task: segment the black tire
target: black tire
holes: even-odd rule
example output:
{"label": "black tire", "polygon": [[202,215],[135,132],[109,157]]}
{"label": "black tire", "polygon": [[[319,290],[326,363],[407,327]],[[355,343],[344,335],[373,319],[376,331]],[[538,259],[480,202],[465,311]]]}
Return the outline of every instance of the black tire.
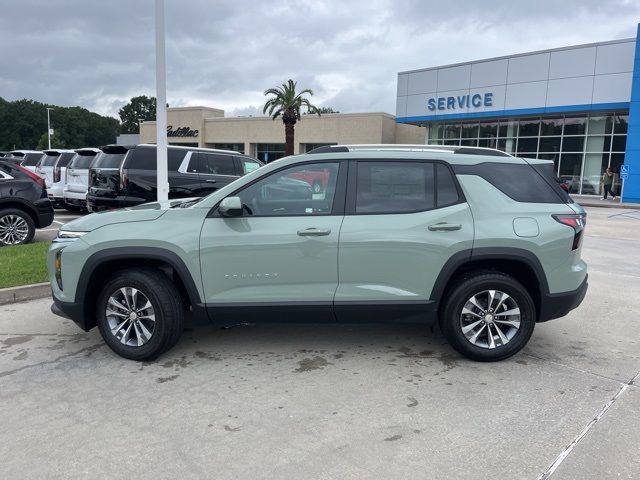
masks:
{"label": "black tire", "polygon": [[[528,342],[533,332],[536,321],[536,311],[532,297],[524,287],[512,277],[503,273],[486,271],[473,273],[462,278],[447,291],[440,317],[440,326],[444,335],[454,349],[469,359],[486,362],[497,361],[508,358],[520,351]],[[475,345],[466,337],[462,330],[461,320],[462,310],[469,299],[475,295],[488,290],[498,290],[510,296],[520,310],[520,324],[518,329],[506,343],[492,348]],[[483,334],[489,344],[489,339],[485,330]],[[478,326],[483,327],[484,323]],[[492,337],[496,338],[497,333]]]}
{"label": "black tire", "polygon": [[[107,345],[117,354],[128,359],[140,361],[153,359],[172,348],[178,341],[183,331],[184,307],[181,301],[180,293],[168,277],[158,270],[147,268],[121,271],[108,281],[99,294],[96,306],[96,315],[98,328]],[[140,346],[131,346],[123,344],[112,332],[105,312],[109,298],[113,293],[124,287],[133,287],[143,293],[151,303],[155,314],[154,330],[147,342]]]}
{"label": "black tire", "polygon": [[321,182],[316,180],[313,184],[312,189],[312,190],[314,194],[318,194],[322,192],[323,189],[322,184]]}
{"label": "black tire", "polygon": [[0,246],[18,245],[30,243],[33,239],[36,229],[34,221],[32,217],[28,214],[22,210],[10,208],[6,209],[0,210],[0,225],[2,225],[3,219],[10,216],[15,217],[20,217],[26,223],[27,227],[27,234],[25,238],[21,241],[17,243],[6,243],[0,236]]}

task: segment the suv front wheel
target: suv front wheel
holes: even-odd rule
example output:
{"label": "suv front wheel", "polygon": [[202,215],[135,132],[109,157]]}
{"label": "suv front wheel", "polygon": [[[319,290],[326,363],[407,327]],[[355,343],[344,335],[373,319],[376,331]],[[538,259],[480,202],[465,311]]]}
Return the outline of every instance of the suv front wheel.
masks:
{"label": "suv front wheel", "polygon": [[441,330],[454,349],[468,358],[479,361],[496,361],[506,359],[521,350],[531,337],[535,326],[535,307],[531,296],[521,284],[508,275],[496,272],[478,272],[462,279],[450,290],[440,318]]}
{"label": "suv front wheel", "polygon": [[180,294],[168,277],[158,270],[150,269],[123,270],[109,280],[100,293],[97,302],[97,322],[101,335],[110,348],[122,357],[134,360],[146,360],[151,359],[168,350],[176,344],[183,330],[183,307]]}

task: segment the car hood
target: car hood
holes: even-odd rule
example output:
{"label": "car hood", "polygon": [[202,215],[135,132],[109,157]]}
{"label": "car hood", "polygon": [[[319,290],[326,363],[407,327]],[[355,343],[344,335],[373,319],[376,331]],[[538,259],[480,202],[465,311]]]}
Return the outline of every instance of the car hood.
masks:
{"label": "car hood", "polygon": [[66,231],[92,231],[103,226],[121,223],[125,223],[155,220],[164,214],[169,209],[179,207],[180,205],[198,199],[196,198],[188,198],[157,202],[148,203],[132,207],[121,209],[94,213],[74,220],[63,225],[59,230]]}

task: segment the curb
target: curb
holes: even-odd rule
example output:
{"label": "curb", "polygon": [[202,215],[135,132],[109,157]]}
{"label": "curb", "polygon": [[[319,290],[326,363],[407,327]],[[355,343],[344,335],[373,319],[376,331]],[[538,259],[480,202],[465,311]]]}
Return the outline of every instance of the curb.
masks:
{"label": "curb", "polygon": [[41,283],[16,287],[4,288],[0,289],[0,305],[2,305],[31,300],[49,297],[51,296],[51,286],[49,282]]}

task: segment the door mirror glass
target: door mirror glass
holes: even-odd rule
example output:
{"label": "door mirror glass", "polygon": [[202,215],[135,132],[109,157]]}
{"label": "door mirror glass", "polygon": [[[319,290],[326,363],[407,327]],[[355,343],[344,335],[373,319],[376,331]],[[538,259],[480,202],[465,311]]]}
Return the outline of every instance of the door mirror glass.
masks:
{"label": "door mirror glass", "polygon": [[243,215],[243,210],[242,203],[240,197],[232,196],[234,197],[227,197],[222,200],[219,206],[218,210],[221,215],[225,217],[239,217]]}

